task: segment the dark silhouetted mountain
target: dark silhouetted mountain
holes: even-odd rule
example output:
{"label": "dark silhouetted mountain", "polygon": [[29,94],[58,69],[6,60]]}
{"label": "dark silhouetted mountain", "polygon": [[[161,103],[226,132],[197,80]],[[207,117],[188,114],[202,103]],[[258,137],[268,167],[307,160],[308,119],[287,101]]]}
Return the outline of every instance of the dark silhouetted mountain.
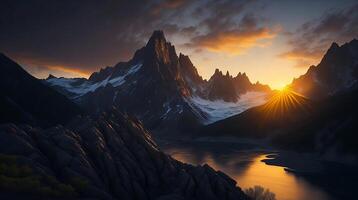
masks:
{"label": "dark silhouetted mountain", "polygon": [[209,80],[207,89],[207,95],[210,100],[215,100],[222,99],[225,101],[230,102],[234,102],[238,101],[238,94],[236,91],[233,80],[232,75],[231,77],[228,71],[225,76],[219,69],[216,69],[214,74],[213,75]]}
{"label": "dark silhouetted mountain", "polygon": [[243,94],[250,91],[256,91],[270,93],[272,92],[270,87],[268,85],[264,85],[258,82],[254,83],[255,84],[251,83],[251,82],[246,74],[247,73],[238,73],[237,76],[232,79],[235,88],[237,93],[239,94]]}
{"label": "dark silhouetted mountain", "polygon": [[[71,99],[86,110],[92,113],[100,112],[113,105],[119,107],[122,111],[130,113],[139,118],[149,129],[172,130],[187,131],[209,122],[229,116],[228,114],[236,113],[242,111],[242,106],[238,96],[250,91],[263,92],[269,91],[258,90],[250,83],[246,89],[246,86],[239,86],[240,81],[236,81],[230,76],[220,76],[214,75],[209,81],[203,80],[190,60],[188,56],[181,54],[177,55],[175,48],[171,43],[167,41],[162,31],[154,31],[147,44],[142,48],[136,51],[132,59],[127,62],[121,62],[112,67],[108,67],[92,74],[88,80],[79,79],[53,78],[47,79],[46,83]],[[222,101],[227,102],[227,109],[231,108],[232,112],[224,112],[219,116],[213,116],[211,105],[215,101]],[[238,109],[232,109],[232,103],[236,103]],[[252,104],[246,102],[243,107],[248,107]],[[264,95],[257,95],[257,98],[264,98]]]}
{"label": "dark silhouetted mountain", "polygon": [[42,81],[35,78],[29,74],[16,63],[4,55],[0,53],[0,71],[1,69],[0,78],[0,107],[1,105],[0,123],[12,122],[15,123],[29,123],[44,126],[53,125],[58,123],[63,124],[81,112],[77,105],[70,101],[64,96],[46,85],[42,83]]}
{"label": "dark silhouetted mountain", "polygon": [[293,80],[291,87],[295,91],[313,99],[321,99],[326,97],[349,89],[356,85],[358,78],[358,40],[354,39],[352,41],[341,46],[335,43],[333,43],[324,56],[321,61],[317,66],[311,66],[306,73],[298,78]]}
{"label": "dark silhouetted mountain", "polygon": [[[178,200],[182,199],[195,200],[211,199],[216,200],[248,200],[247,196],[236,186],[236,182],[220,171],[216,171],[207,165],[199,166],[194,166],[180,162],[161,152],[149,134],[139,121],[122,114],[115,109],[103,113],[94,118],[84,117],[78,117],[74,119],[66,126],[58,125],[44,130],[26,125],[0,124],[0,158],[2,165],[1,175],[2,179],[0,186],[1,192],[0,196],[9,199],[103,199],[107,200],[118,199],[128,200],[137,199],[169,199]],[[5,173],[9,166],[19,174]]]}
{"label": "dark silhouetted mountain", "polygon": [[252,84],[246,74],[247,73],[241,73],[241,72],[237,74],[237,76],[233,78],[234,85],[237,92],[240,93],[244,93],[248,91],[252,86]]}

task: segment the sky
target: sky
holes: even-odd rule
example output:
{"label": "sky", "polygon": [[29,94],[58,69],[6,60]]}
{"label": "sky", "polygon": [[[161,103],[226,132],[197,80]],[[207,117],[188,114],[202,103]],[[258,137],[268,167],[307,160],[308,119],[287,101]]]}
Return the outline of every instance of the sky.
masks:
{"label": "sky", "polygon": [[358,4],[356,0],[317,0],[313,1],[273,0],[155,0],[74,0],[1,0],[0,5],[0,51],[21,64],[25,69],[38,78],[44,78],[50,74],[67,77],[87,77],[93,72],[107,66],[112,66],[121,61],[128,61],[137,49],[144,46],[154,30],[163,30],[168,40],[175,45],[177,51],[189,56],[203,78],[209,79],[217,68],[234,76],[239,72],[246,72],[252,82],[258,81],[269,85],[277,90],[290,83],[292,79],[305,73],[309,66],[318,64],[325,52],[334,41],[341,45],[358,37]]}

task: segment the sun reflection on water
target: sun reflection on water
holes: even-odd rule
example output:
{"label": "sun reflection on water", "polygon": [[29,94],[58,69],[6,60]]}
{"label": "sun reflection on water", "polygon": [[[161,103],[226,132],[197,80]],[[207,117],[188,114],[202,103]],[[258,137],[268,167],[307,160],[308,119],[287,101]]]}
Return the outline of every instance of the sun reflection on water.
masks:
{"label": "sun reflection on water", "polygon": [[325,193],[305,180],[285,171],[283,167],[264,164],[261,160],[266,159],[268,154],[264,153],[239,151],[226,152],[222,152],[224,146],[221,150],[215,149],[214,153],[203,149],[199,150],[190,148],[181,148],[171,147],[163,149],[165,152],[171,155],[176,159],[185,162],[195,164],[207,164],[217,170],[223,171],[236,180],[239,186],[243,189],[252,187],[258,185],[268,189],[275,194],[278,200],[328,200],[329,198]]}

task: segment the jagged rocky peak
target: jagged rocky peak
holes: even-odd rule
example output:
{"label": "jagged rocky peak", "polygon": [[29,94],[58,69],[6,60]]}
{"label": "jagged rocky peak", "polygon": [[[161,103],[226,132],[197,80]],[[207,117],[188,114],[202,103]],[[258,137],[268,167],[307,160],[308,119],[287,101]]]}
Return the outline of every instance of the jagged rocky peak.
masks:
{"label": "jagged rocky peak", "polygon": [[48,80],[53,78],[57,78],[57,77],[51,74],[49,74],[49,76],[45,79]]}
{"label": "jagged rocky peak", "polygon": [[203,79],[202,78],[188,56],[181,53],[179,55],[179,61],[181,72],[184,76],[185,79],[194,83],[195,84],[201,84],[203,83]]}
{"label": "jagged rocky peak", "polygon": [[227,102],[237,102],[238,100],[238,96],[235,89],[232,79],[228,71],[224,77],[223,72],[218,69],[216,69],[214,73],[210,79],[209,80],[209,85],[207,91],[207,95],[210,100],[223,100]]}
{"label": "jagged rocky peak", "polygon": [[249,79],[248,78],[248,77],[245,72],[241,73],[242,72],[239,72],[236,77],[237,78]]}
{"label": "jagged rocky peak", "polygon": [[159,30],[155,30],[157,31],[154,31],[147,44],[145,48],[146,48],[146,52],[154,56],[158,62],[162,62],[164,64],[168,64],[177,61],[177,55],[175,49],[175,47],[169,42],[167,42],[165,37],[163,31]]}
{"label": "jagged rocky peak", "polygon": [[231,77],[231,74],[230,76],[229,71],[227,71],[225,76],[227,77]]}
{"label": "jagged rocky peak", "polygon": [[219,76],[223,76],[222,70],[221,72],[218,68],[216,68],[214,73],[212,77],[211,78]]}
{"label": "jagged rocky peak", "polygon": [[329,49],[334,49],[339,48],[339,45],[335,42],[333,42],[330,47]]}
{"label": "jagged rocky peak", "polygon": [[89,80],[92,81],[96,82],[99,81],[103,80],[109,76],[112,72],[113,67],[110,67],[108,66],[104,68],[101,68],[99,72],[95,72],[90,75]]}
{"label": "jagged rocky peak", "polygon": [[234,85],[236,90],[239,94],[242,93],[244,93],[251,89],[252,89],[252,84],[249,79],[245,72],[243,73],[239,72],[236,77],[233,78]]}

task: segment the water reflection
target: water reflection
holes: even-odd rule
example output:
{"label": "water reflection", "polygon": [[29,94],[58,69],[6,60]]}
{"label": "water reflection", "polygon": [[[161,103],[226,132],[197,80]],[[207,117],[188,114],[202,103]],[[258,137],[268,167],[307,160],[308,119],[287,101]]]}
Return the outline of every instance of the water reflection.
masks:
{"label": "water reflection", "polygon": [[265,151],[256,145],[243,143],[241,144],[229,142],[177,141],[162,141],[158,143],[164,151],[180,161],[196,164],[208,164],[217,170],[220,170],[226,173],[236,180],[241,188],[247,188],[259,185],[264,187],[275,193],[278,200],[325,200],[330,199],[328,194],[301,178],[297,177],[290,173],[285,171],[283,167],[268,165],[260,161],[266,158],[267,155],[273,152]]}

